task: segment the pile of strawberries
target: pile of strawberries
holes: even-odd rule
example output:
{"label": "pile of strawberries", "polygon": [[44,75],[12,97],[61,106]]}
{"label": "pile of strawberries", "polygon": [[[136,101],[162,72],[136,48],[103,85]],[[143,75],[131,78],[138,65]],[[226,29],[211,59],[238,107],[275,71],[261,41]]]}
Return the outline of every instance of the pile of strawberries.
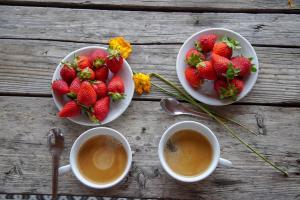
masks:
{"label": "pile of strawberries", "polygon": [[241,93],[244,87],[244,78],[250,75],[251,71],[255,73],[256,69],[255,67],[251,62],[252,58],[248,58],[243,56],[238,56],[232,57],[233,50],[241,48],[238,41],[225,36],[218,41],[217,42],[218,36],[214,34],[207,34],[199,37],[199,38],[195,43],[195,47],[190,49],[186,54],[185,61],[188,65],[185,70],[185,77],[189,84],[194,88],[199,88],[205,79],[214,81],[214,88],[220,99],[229,98],[233,100],[237,99],[237,95]]}
{"label": "pile of strawberries", "polygon": [[[113,49],[103,50],[98,49],[93,51],[90,55],[77,55],[72,62],[63,62],[60,72],[61,80],[55,80],[52,84],[52,88],[55,93],[60,96],[65,95],[71,99],[66,103],[58,114],[59,117],[73,117],[81,114],[81,110],[88,115],[93,122],[102,122],[107,116],[110,109],[110,97],[114,102],[124,98],[124,82],[121,77],[116,74],[122,69],[123,63],[123,59],[121,56],[119,51]],[[111,80],[108,80],[109,71],[111,71],[114,75]]]}

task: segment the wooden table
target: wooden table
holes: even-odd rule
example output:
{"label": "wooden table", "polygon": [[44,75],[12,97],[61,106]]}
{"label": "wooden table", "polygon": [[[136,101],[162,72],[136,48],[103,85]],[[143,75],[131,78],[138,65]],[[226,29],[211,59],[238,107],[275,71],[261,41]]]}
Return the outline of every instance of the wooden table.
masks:
{"label": "wooden table", "polygon": [[[216,109],[246,124],[253,129],[259,131],[260,135],[255,137],[241,129],[234,127],[243,138],[289,172],[289,177],[284,177],[260,160],[234,139],[229,136],[223,128],[211,120],[204,120],[188,117],[172,117],[163,112],[159,105],[159,99],[165,95],[154,90],[150,95],[135,97],[127,111],[120,118],[107,125],[125,134],[135,152],[132,170],[124,183],[109,190],[98,191],[87,188],[79,183],[73,175],[69,174],[60,178],[60,194],[141,198],[212,199],[300,199],[300,9],[300,0],[295,0],[296,8],[289,8],[286,0],[238,0],[232,1],[215,0],[159,1],[133,0],[129,1],[121,0],[105,1],[100,0],[0,0],[0,98],[0,194],[51,194],[51,164],[46,142],[46,132],[53,127],[60,127],[65,134],[66,149],[63,154],[61,164],[67,164],[69,151],[73,142],[87,127],[77,125],[67,120],[61,120],[56,117],[57,110],[52,99],[50,91],[50,81],[57,64],[67,53],[81,47],[100,44],[106,45],[109,38],[122,35],[133,44],[134,52],[129,61],[134,71],[149,72],[158,72],[171,80],[177,82],[175,63],[177,53],[184,40],[194,32],[210,27],[225,27],[241,33],[252,43],[258,55],[260,66],[259,78],[251,93],[241,101],[233,105]],[[168,177],[160,165],[157,153],[157,146],[162,133],[169,125],[182,120],[194,120],[208,125],[220,139],[222,156],[231,160],[235,164],[233,168],[218,168],[214,174],[204,181],[194,184],[182,184]]]}

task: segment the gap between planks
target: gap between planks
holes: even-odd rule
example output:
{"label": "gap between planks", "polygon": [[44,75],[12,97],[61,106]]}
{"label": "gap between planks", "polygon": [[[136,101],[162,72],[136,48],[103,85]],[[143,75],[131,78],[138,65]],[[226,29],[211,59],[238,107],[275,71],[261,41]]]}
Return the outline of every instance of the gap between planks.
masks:
{"label": "gap between planks", "polygon": [[[0,40],[5,40],[9,39],[16,40],[25,40],[42,41],[46,41],[61,42],[80,43],[98,45],[107,45],[107,43],[103,43],[103,42],[96,43],[92,41],[80,41],[60,39],[56,39],[40,38],[32,38],[14,37],[0,37]],[[266,47],[285,48],[300,48],[300,45],[278,45],[266,44],[258,44],[252,43],[251,45],[255,47]],[[151,42],[139,43],[131,42],[131,45],[136,45],[140,46],[145,45],[181,45],[184,43],[176,42],[171,43],[165,42]]]}
{"label": "gap between planks", "polygon": [[[264,103],[246,102],[236,102],[231,105],[252,105],[261,106],[280,107],[293,107],[297,108],[300,107],[300,102],[294,102],[286,103],[288,102],[280,103]],[[12,93],[0,92],[0,98],[1,96],[3,97],[7,96],[7,97],[11,96],[20,97],[35,97],[48,98],[52,98],[52,95],[50,94],[45,94],[27,93]],[[132,101],[150,101],[157,102],[161,101],[162,98],[156,98],[138,97],[133,97]],[[185,102],[187,101],[180,100],[178,101],[186,103]]]}
{"label": "gap between planks", "polygon": [[227,8],[205,7],[187,7],[165,6],[155,6],[133,5],[125,5],[103,4],[94,4],[87,1],[84,3],[79,3],[55,2],[47,2],[25,1],[19,1],[1,0],[0,5],[18,6],[39,7],[67,8],[78,9],[102,10],[112,10],[133,11],[137,11],[160,12],[181,12],[204,13],[249,13],[258,14],[256,13],[272,14],[276,13],[281,14],[300,14],[300,9],[295,8],[285,9],[271,8],[266,9],[244,8]]}

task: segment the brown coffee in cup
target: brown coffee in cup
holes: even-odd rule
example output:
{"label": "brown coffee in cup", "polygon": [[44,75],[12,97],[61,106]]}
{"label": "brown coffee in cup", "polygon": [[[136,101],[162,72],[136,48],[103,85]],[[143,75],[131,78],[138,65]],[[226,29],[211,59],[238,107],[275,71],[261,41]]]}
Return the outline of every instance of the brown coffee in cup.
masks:
{"label": "brown coffee in cup", "polygon": [[164,156],[167,163],[170,168],[176,173],[183,176],[196,176],[204,172],[208,169],[212,162],[213,158],[213,150],[212,146],[208,140],[204,135],[200,134],[195,131],[191,130],[180,130],[172,135],[168,140],[164,148]]}
{"label": "brown coffee in cup", "polygon": [[98,135],[100,136],[95,136],[87,140],[80,148],[77,155],[77,162],[78,168],[81,174],[88,180],[95,183],[107,183],[111,182],[115,180],[123,174],[127,165],[128,160],[126,151],[123,145],[117,140],[111,136],[107,135]]}

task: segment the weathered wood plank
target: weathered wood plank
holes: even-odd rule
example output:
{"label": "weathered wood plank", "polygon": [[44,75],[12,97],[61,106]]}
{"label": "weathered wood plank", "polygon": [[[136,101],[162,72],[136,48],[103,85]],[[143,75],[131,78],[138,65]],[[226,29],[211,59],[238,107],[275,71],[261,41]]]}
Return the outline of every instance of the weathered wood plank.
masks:
{"label": "weathered wood plank", "polygon": [[[92,44],[87,44],[67,42],[55,42],[27,40],[16,40],[2,39],[0,42],[1,47],[0,52],[0,93],[5,94],[14,94],[23,95],[27,94],[36,95],[50,95],[50,83],[54,70],[64,55],[78,48]],[[255,47],[260,63],[260,72],[258,80],[252,92],[243,99],[242,102],[269,103],[299,103],[300,91],[300,71],[299,67],[300,63],[300,49],[289,48],[259,47]],[[156,72],[161,74],[173,81],[178,83],[175,67],[177,53],[181,45],[133,45],[133,54],[129,61],[133,70],[147,73]],[[160,98],[164,95],[154,90],[151,94],[142,98]]]}
{"label": "weathered wood plank", "polygon": [[[82,6],[88,6],[92,7],[97,6],[111,7],[116,8],[116,7],[125,8],[134,8],[138,9],[157,8],[163,9],[190,10],[217,9],[229,9],[231,10],[238,9],[242,11],[247,10],[261,10],[265,11],[272,10],[288,10],[292,9],[288,6],[287,0],[254,0],[250,1],[246,0],[226,1],[216,0],[189,0],[185,1],[175,0],[154,0],[150,1],[144,0],[138,1],[140,0],[92,0],[88,1],[82,0],[59,0],[61,1],[53,0],[2,0],[2,3],[12,3],[24,5],[30,4],[39,5],[43,5],[46,3],[50,3],[54,5],[59,5]],[[295,7],[293,9],[299,9],[298,5],[300,4],[299,0],[294,0]]]}
{"label": "weathered wood plank", "polygon": [[251,42],[255,44],[274,45],[298,45],[300,34],[300,17],[296,14],[256,14],[234,13],[202,13],[158,12],[128,11],[111,11],[99,10],[77,9],[54,8],[24,7],[0,6],[0,38],[26,38],[75,41],[88,42],[101,42],[106,43],[110,37],[123,35],[130,41],[134,43],[181,43],[192,34],[205,28],[212,27],[225,27],[236,31],[242,34]]}
{"label": "weathered wood plank", "polygon": [[[300,108],[293,108],[254,106],[227,106],[223,111],[253,128],[258,129],[256,120],[260,119],[260,128],[264,129],[263,134],[257,137],[237,129],[241,136],[260,149],[278,164],[287,168],[290,174],[287,178],[274,171],[270,166],[266,165],[248,152],[245,148],[232,138],[217,124],[209,120],[204,120],[187,117],[172,117],[165,114],[160,108],[158,102],[140,101],[134,101],[124,114],[114,122],[108,125],[124,134],[135,152],[134,159],[134,164],[130,174],[124,183],[110,190],[99,191],[86,188],[77,181],[74,176],[70,174],[60,178],[59,192],[63,194],[78,194],[102,196],[117,196],[159,198],[157,197],[185,199],[299,199],[300,175],[300,154],[299,137],[300,125],[299,121],[300,115]],[[74,140],[87,128],[72,123],[67,120],[60,120],[54,115],[57,111],[51,98],[17,97],[0,97],[0,142],[0,193],[36,193],[49,194],[51,190],[51,170],[50,157],[46,143],[46,131],[54,126],[62,128],[65,135],[66,147],[62,159],[62,164],[67,164],[69,151]],[[183,184],[175,181],[168,177],[159,164],[157,153],[157,146],[162,133],[169,125],[182,120],[195,120],[206,124],[215,132],[220,141],[222,156],[231,160],[234,164],[234,168],[217,168],[216,172],[205,181],[194,184]]]}

